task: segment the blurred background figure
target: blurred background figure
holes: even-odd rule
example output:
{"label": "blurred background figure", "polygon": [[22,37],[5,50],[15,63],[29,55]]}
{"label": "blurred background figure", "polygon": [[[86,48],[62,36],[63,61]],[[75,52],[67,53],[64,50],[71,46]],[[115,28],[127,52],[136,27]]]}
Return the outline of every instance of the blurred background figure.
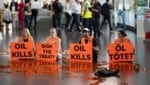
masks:
{"label": "blurred background figure", "polygon": [[35,0],[31,2],[31,13],[32,11],[31,17],[29,29],[30,29],[32,25],[32,21],[34,20],[34,29],[36,29],[37,23],[38,10],[42,7],[41,6],[38,0]]}
{"label": "blurred background figure", "polygon": [[82,4],[82,14],[81,12],[82,18],[82,23],[84,28],[88,28],[90,31],[90,35],[92,35],[92,13],[91,6],[92,8],[91,4],[91,0],[84,0],[84,2]]}
{"label": "blurred background figure", "polygon": [[23,0],[21,0],[21,1],[18,6],[18,18],[19,26],[19,30],[23,29],[24,25],[24,12],[25,2],[24,4]]}
{"label": "blurred background figure", "polygon": [[65,10],[66,21],[66,25],[65,28],[68,28],[71,20],[71,0],[66,0],[65,6],[64,10]]}
{"label": "blurred background figure", "polygon": [[61,15],[63,10],[63,6],[61,2],[58,1],[60,0],[55,0],[52,5],[53,17],[53,27],[56,28],[60,28],[61,26]]}
{"label": "blurred background figure", "polygon": [[71,6],[72,18],[72,22],[70,27],[69,32],[73,32],[72,31],[74,27],[75,24],[77,29],[80,33],[81,30],[80,25],[80,21],[81,9],[81,5],[79,1],[80,0],[76,0],[74,1],[73,1]]}
{"label": "blurred background figure", "polygon": [[9,6],[6,2],[4,5],[5,8],[3,14],[4,15],[3,20],[6,25],[6,29],[9,29],[9,25],[12,21],[11,10],[10,12]]}
{"label": "blurred background figure", "polygon": [[103,26],[106,20],[107,20],[109,25],[110,31],[112,31],[113,30],[111,24],[111,11],[110,11],[112,8],[110,4],[109,5],[109,0],[105,0],[107,1],[103,4],[101,11],[102,16],[103,14],[104,19],[103,20],[100,28],[102,29]]}
{"label": "blurred background figure", "polygon": [[13,13],[14,12],[18,11],[18,3],[14,0],[12,0],[10,4],[10,9]]}
{"label": "blurred background figure", "polygon": [[92,0],[92,12],[93,20],[92,18],[93,23],[93,27],[94,35],[95,39],[97,37],[100,37],[100,19],[101,7],[101,3],[97,1],[99,0]]}
{"label": "blurred background figure", "polygon": [[30,8],[30,2],[26,1],[28,2],[25,2],[24,13],[24,26],[25,28],[29,28],[29,26],[31,15],[32,14]]}

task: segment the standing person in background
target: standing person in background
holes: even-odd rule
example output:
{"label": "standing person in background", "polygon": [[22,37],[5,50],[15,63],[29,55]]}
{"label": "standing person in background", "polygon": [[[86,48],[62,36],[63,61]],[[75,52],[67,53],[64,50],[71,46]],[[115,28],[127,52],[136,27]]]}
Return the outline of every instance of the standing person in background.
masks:
{"label": "standing person in background", "polygon": [[80,19],[81,9],[81,5],[79,1],[80,0],[75,0],[72,4],[71,6],[72,16],[73,19],[71,25],[69,32],[70,31],[71,33],[75,23],[76,26],[78,31],[81,31],[80,26]]}
{"label": "standing person in background", "polygon": [[83,27],[88,28],[90,31],[90,35],[92,35],[92,13],[91,6],[92,8],[90,0],[84,0],[83,4],[82,5],[82,15],[81,13],[82,17],[83,22],[82,20]]}
{"label": "standing person in background", "polygon": [[68,28],[70,23],[71,17],[71,1],[70,0],[66,0],[65,6],[65,10],[66,22],[66,26],[64,27]]}
{"label": "standing person in background", "polygon": [[112,9],[111,5],[109,4],[109,0],[106,0],[106,4],[105,2],[102,7],[101,12],[104,17],[103,21],[101,25],[101,29],[100,27],[101,30],[106,20],[108,21],[109,27],[111,31],[113,30],[111,24],[111,14],[110,10]]}
{"label": "standing person in background", "polygon": [[4,15],[3,19],[6,25],[6,29],[9,29],[9,25],[12,21],[11,11],[10,10],[8,4],[4,4],[5,9],[4,10],[3,15]]}
{"label": "standing person in background", "polygon": [[92,18],[93,22],[93,27],[94,35],[95,39],[96,37],[100,37],[100,28],[99,30],[100,26],[99,28],[100,24],[100,18],[101,6],[100,2],[97,1],[99,0],[92,0],[92,12],[93,20]]}
{"label": "standing person in background", "polygon": [[11,4],[10,2],[10,9],[13,13],[14,12],[18,11],[18,4],[15,0],[12,0]]}
{"label": "standing person in background", "polygon": [[21,1],[18,6],[18,16],[19,26],[19,30],[22,30],[24,26],[24,9],[25,5],[23,1],[24,0],[21,0]]}
{"label": "standing person in background", "polygon": [[16,20],[17,22],[16,14],[18,10],[18,2],[17,2],[14,0],[12,0],[10,4],[10,8],[12,15],[12,28],[16,28]]}
{"label": "standing person in background", "polygon": [[2,0],[0,4],[0,27],[4,26],[3,25],[3,16],[4,4],[4,0]]}
{"label": "standing person in background", "polygon": [[30,6],[30,2],[25,2],[24,13],[24,26],[25,28],[29,28],[30,18],[31,16],[31,12],[29,6]]}
{"label": "standing person in background", "polygon": [[63,6],[60,1],[59,3],[59,0],[55,0],[52,5],[53,17],[53,27],[56,28],[60,28],[61,26],[61,15],[63,10]]}
{"label": "standing person in background", "polygon": [[37,1],[39,0],[35,0],[31,2],[31,11],[32,11],[30,23],[29,29],[30,29],[32,25],[32,21],[34,18],[34,29],[35,29],[37,25],[37,21],[38,11],[39,10],[41,6],[39,2]]}

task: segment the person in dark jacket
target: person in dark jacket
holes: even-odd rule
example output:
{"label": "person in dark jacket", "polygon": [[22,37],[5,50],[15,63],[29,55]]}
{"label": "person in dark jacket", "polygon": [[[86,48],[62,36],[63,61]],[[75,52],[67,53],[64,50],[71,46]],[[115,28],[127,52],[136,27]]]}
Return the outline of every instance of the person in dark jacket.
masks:
{"label": "person in dark jacket", "polygon": [[92,14],[93,18],[93,27],[94,33],[94,37],[97,37],[98,36],[99,38],[100,34],[100,29],[99,31],[100,21],[99,23],[100,19],[100,15],[101,7],[100,1],[99,3],[98,0],[92,0],[92,12],[93,16]]}
{"label": "person in dark jacket", "polygon": [[11,0],[13,1],[10,3],[10,10],[13,11],[18,11],[18,4],[15,0]]}
{"label": "person in dark jacket", "polygon": [[61,27],[61,16],[63,8],[62,4],[58,1],[60,0],[55,0],[52,5],[53,15],[53,27],[57,28]]}
{"label": "person in dark jacket", "polygon": [[101,30],[106,20],[108,21],[109,27],[111,31],[113,30],[111,24],[111,14],[110,10],[112,9],[111,5],[109,4],[109,0],[106,0],[106,4],[105,2],[102,7],[101,12],[104,17],[103,21],[101,25]]}

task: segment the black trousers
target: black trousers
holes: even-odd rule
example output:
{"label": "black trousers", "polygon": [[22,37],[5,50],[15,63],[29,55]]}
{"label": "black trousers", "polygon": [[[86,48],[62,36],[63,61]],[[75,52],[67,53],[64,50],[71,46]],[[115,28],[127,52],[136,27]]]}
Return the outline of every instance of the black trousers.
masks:
{"label": "black trousers", "polygon": [[94,37],[97,37],[98,36],[99,38],[100,34],[100,28],[99,30],[100,26],[100,20],[99,22],[100,17],[93,17],[93,21],[92,19],[93,23],[93,25]]}
{"label": "black trousers", "polygon": [[34,28],[36,28],[37,24],[37,19],[38,13],[38,9],[32,9],[31,20],[30,19],[30,24],[29,28],[31,28],[32,22],[34,18]]}
{"label": "black trousers", "polygon": [[70,29],[71,32],[75,24],[77,27],[78,31],[80,31],[80,14],[75,14],[73,12],[72,16],[73,18]]}
{"label": "black trousers", "polygon": [[66,28],[70,26],[69,25],[71,20],[71,15],[70,14],[66,12],[65,14],[66,18],[66,27],[65,25]]}
{"label": "black trousers", "polygon": [[62,27],[61,26],[61,13],[55,13],[53,16],[53,27],[58,28]]}
{"label": "black trousers", "polygon": [[101,25],[101,30],[106,20],[108,21],[109,27],[111,31],[112,29],[111,23],[111,19],[110,15],[105,15]]}
{"label": "black trousers", "polygon": [[84,28],[88,28],[90,31],[90,35],[92,35],[92,18],[84,19],[85,18],[81,19],[84,21],[82,21],[83,25]]}

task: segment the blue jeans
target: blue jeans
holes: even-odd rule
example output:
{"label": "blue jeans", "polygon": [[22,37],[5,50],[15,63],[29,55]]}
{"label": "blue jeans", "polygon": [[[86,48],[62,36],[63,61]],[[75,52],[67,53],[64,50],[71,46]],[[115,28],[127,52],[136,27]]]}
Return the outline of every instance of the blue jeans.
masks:
{"label": "blue jeans", "polygon": [[57,28],[61,27],[61,13],[56,13],[58,14],[53,15],[53,27]]}
{"label": "blue jeans", "polygon": [[30,23],[29,25],[30,21],[30,16],[24,16],[24,26],[25,28],[29,28],[29,27]]}

